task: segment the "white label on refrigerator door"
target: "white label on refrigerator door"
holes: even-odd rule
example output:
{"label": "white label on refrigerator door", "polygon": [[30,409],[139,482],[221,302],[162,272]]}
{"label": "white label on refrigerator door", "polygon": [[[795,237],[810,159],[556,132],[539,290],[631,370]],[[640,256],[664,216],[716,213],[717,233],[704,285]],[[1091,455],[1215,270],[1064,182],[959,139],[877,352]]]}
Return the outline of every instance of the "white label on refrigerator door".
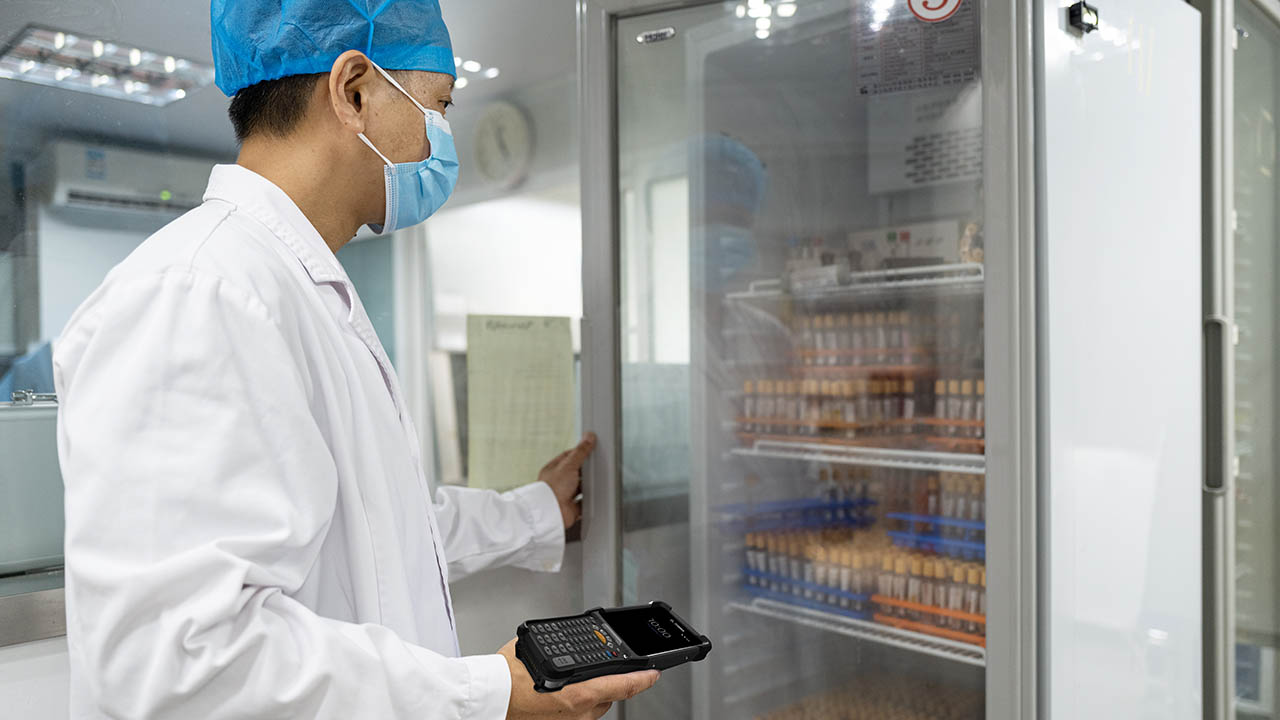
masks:
{"label": "white label on refrigerator door", "polygon": [[964,84],[978,79],[980,66],[979,2],[954,0],[912,0],[908,3],[895,3],[888,0],[864,0],[857,6],[855,31],[857,35],[856,80],[861,95],[876,95]]}
{"label": "white label on refrigerator door", "polygon": [[980,179],[982,170],[982,94],[980,82],[974,82],[964,87],[947,87],[911,93],[887,95],[870,99],[868,103],[870,156],[868,165],[870,190],[875,194]]}

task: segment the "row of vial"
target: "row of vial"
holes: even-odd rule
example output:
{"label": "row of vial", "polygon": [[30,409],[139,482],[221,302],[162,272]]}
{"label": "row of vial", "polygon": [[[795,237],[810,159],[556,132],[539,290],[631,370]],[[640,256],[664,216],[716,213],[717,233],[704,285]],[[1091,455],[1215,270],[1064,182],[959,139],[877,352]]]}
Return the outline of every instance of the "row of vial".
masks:
{"label": "row of vial", "polygon": [[905,673],[897,674],[878,673],[867,667],[859,667],[855,679],[844,687],[810,696],[762,716],[757,720],[970,720],[984,715],[985,705],[984,693],[972,689],[943,685],[934,680]]}
{"label": "row of vial", "polygon": [[[911,477],[886,485],[883,508],[886,512],[911,514],[972,523],[985,523],[985,481],[981,475],[953,473],[923,474],[913,473]],[[980,527],[966,527],[940,522],[916,521],[888,518],[886,522],[887,529],[962,541],[985,543],[985,530]]]}
{"label": "row of vial", "polygon": [[922,605],[979,615],[985,614],[985,571],[980,565],[944,558],[904,552],[893,548],[884,533],[864,532],[843,533],[780,530],[748,533],[746,539],[746,558],[748,568],[769,577],[748,576],[748,584],[857,612],[874,611],[884,615],[975,634],[986,633],[984,624],[889,604],[874,608],[866,601],[831,592],[824,592],[823,587],[854,595],[875,595]]}
{"label": "row of vial", "polygon": [[[841,437],[850,439],[872,435],[915,433],[912,420],[928,416],[943,422],[933,434],[963,437],[982,438],[985,419],[985,381],[980,379],[939,379],[932,384],[932,394],[912,380],[869,379],[840,381],[760,379],[744,381],[739,413],[744,419],[743,431],[749,433]],[[868,427],[890,425],[895,427]]]}
{"label": "row of vial", "polygon": [[805,365],[912,365],[929,357],[939,364],[960,366],[980,360],[982,356],[982,332],[976,332],[966,318],[974,315],[967,313],[942,311],[927,313],[914,313],[910,311],[835,313],[795,316],[792,325],[793,348],[803,357]]}

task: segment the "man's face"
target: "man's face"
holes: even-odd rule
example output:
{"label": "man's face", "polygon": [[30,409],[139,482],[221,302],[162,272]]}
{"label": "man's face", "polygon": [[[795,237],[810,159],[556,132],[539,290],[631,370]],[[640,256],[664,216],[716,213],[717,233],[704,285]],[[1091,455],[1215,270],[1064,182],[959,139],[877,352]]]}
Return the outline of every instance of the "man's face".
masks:
{"label": "man's face", "polygon": [[[383,77],[375,71],[374,85],[371,89],[372,113],[366,135],[394,163],[420,162],[430,156],[430,146],[426,137],[424,115],[408,98]],[[452,102],[454,78],[445,74],[421,71],[392,71],[392,75],[413,98],[425,108],[445,115]]]}

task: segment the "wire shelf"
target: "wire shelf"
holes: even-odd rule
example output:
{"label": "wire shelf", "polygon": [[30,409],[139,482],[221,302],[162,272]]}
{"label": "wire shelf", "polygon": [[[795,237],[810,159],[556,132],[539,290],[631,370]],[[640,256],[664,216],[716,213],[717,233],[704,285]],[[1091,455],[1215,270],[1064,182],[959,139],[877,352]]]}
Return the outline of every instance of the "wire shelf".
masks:
{"label": "wire shelf", "polygon": [[757,439],[751,446],[730,449],[729,453],[736,456],[835,463],[859,466],[917,470],[933,472],[951,472],[973,474],[985,474],[985,455],[834,445],[761,439]]}
{"label": "wire shelf", "polygon": [[755,597],[747,601],[735,601],[728,604],[730,609],[789,622],[870,642],[954,661],[972,666],[985,667],[986,653],[983,647],[859,619],[835,612],[815,609],[764,597]]}
{"label": "wire shelf", "polygon": [[951,264],[850,273],[848,284],[793,292],[787,290],[781,277],[751,282],[747,290],[728,293],[724,297],[730,301],[770,300],[792,298],[805,301],[810,300],[838,299],[916,289],[981,289],[984,282],[984,267],[980,264]]}

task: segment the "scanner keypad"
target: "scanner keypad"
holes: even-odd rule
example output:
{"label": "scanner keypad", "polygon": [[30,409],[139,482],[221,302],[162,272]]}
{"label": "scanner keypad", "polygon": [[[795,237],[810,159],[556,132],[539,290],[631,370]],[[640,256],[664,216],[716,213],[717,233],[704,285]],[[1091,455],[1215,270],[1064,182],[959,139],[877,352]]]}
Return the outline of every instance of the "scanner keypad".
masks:
{"label": "scanner keypad", "polygon": [[529,627],[532,640],[546,657],[550,658],[553,665],[559,669],[596,664],[627,657],[610,631],[599,622],[589,616],[533,623]]}

